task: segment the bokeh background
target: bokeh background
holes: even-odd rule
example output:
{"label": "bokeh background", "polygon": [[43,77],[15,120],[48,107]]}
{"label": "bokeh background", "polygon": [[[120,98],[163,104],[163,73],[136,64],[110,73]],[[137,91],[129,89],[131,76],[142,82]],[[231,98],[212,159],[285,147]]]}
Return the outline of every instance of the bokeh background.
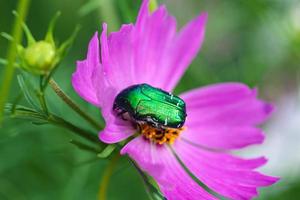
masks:
{"label": "bokeh background", "polygon": [[[273,102],[278,106],[276,112],[264,127],[267,137],[264,145],[251,147],[237,153],[247,156],[264,155],[270,159],[269,163],[260,170],[266,173],[283,177],[280,182],[271,187],[260,190],[261,196],[257,199],[268,200],[280,200],[284,199],[295,200],[300,199],[300,89],[300,4],[299,0],[186,0],[163,0],[159,3],[165,3],[170,11],[177,19],[180,27],[202,11],[207,11],[209,15],[205,43],[178,86],[175,93],[212,83],[228,81],[237,81],[246,83],[253,87],[258,87],[261,97]],[[82,199],[97,199],[100,181],[107,161],[98,159],[94,154],[80,150],[69,142],[75,136],[66,130],[49,125],[35,126],[27,121],[5,118],[0,131],[0,200],[26,200],[55,199],[69,200]],[[117,30],[122,23],[134,22],[141,2],[137,0],[32,0],[26,22],[36,38],[42,39],[47,29],[48,23],[56,11],[60,10],[62,15],[58,21],[54,37],[59,41],[64,41],[71,33],[77,24],[81,24],[82,28],[72,48],[54,76],[56,80],[66,92],[88,112],[99,118],[99,111],[79,98],[72,89],[70,81],[71,74],[75,69],[75,61],[85,58],[88,41],[97,29],[101,32],[101,22],[108,22],[110,32]],[[119,162],[110,182],[108,192],[108,200],[121,199],[142,200],[147,198],[142,182],[138,174],[130,164],[127,159],[123,158]],[[52,111],[64,116],[65,118],[86,128],[90,127],[48,89],[47,97]],[[14,19],[11,11],[16,9],[17,0],[0,0],[0,32],[10,32]],[[5,58],[9,41],[0,38],[0,57]],[[10,95],[10,101],[18,94],[19,90],[16,79],[14,79]],[[0,74],[2,79],[4,65],[0,65]]]}

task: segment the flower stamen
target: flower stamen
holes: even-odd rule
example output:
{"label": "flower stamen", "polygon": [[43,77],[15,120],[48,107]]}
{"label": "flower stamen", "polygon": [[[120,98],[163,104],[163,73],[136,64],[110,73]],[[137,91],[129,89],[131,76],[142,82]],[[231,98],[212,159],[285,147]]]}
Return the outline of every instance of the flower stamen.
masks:
{"label": "flower stamen", "polygon": [[156,128],[147,124],[140,124],[139,126],[140,132],[144,137],[145,138],[157,144],[161,145],[165,143],[169,144],[173,144],[176,139],[178,138],[182,131],[183,131],[187,128],[186,127],[176,128]]}

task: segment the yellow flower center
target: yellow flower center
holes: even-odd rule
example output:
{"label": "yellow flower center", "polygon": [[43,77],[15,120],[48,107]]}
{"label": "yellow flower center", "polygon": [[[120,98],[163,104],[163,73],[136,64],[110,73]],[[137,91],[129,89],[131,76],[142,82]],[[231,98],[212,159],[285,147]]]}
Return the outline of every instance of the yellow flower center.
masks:
{"label": "yellow flower center", "polygon": [[144,138],[148,139],[152,142],[161,145],[165,143],[169,144],[173,144],[176,139],[178,138],[182,131],[183,131],[187,128],[186,127],[176,128],[169,128],[159,129],[154,127],[147,124],[143,124],[139,125],[140,132],[144,137]]}

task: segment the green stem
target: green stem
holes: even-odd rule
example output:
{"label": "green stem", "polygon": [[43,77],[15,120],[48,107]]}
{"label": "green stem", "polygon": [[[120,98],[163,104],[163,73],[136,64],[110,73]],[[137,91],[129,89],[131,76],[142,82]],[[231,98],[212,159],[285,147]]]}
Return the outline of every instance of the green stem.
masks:
{"label": "green stem", "polygon": [[104,200],[108,199],[106,198],[107,194],[107,190],[111,176],[112,176],[114,168],[115,168],[118,160],[119,160],[120,156],[120,154],[116,154],[110,161],[108,165],[105,169],[102,179],[100,183],[99,194],[99,200]]}
{"label": "green stem", "polygon": [[69,141],[71,142],[70,143],[78,147],[79,149],[87,151],[92,153],[95,154],[99,153],[100,149],[98,148],[93,147],[95,146],[88,145],[80,141],[73,139]]}
{"label": "green stem", "polygon": [[[65,128],[68,129],[82,137],[92,142],[93,143],[98,142],[99,140],[97,136],[92,134],[93,133],[88,133],[87,131],[80,128],[67,121],[62,118],[55,115],[50,115],[48,119],[49,122],[54,124]],[[99,142],[100,146],[102,143]]]}
{"label": "green stem", "polygon": [[65,128],[73,132],[79,136],[84,138],[89,141],[93,143],[97,143],[101,150],[105,149],[105,144],[99,141],[98,137],[94,134],[75,125],[54,114],[50,113],[48,114],[50,115],[45,115],[44,113],[40,113],[35,110],[34,109],[23,106],[10,104],[6,104],[5,111],[9,113],[12,117],[24,119],[38,120],[38,123],[40,120],[40,124],[50,123],[51,124]]}
{"label": "green stem", "polygon": [[45,94],[43,90],[43,83],[44,77],[42,76],[40,76],[40,88],[37,95],[38,95],[39,100],[42,108],[43,110],[46,114],[47,116],[48,114],[48,108],[46,103]]}
{"label": "green stem", "polygon": [[100,130],[104,128],[96,121],[79,107],[68,95],[64,92],[54,80],[55,79],[50,79],[49,83],[51,87],[58,96],[71,108],[83,118],[92,125],[95,129]]}
{"label": "green stem", "polygon": [[22,38],[22,22],[25,21],[25,20],[30,3],[30,0],[19,0],[18,5],[17,12],[19,13],[19,17],[16,18],[13,27],[12,34],[14,39],[10,44],[7,55],[7,64],[4,73],[4,78],[2,84],[2,86],[0,92],[0,123],[2,122],[4,107],[6,101],[8,97],[12,79],[13,79],[14,72],[15,68],[14,65],[17,55],[17,46],[20,42]]}

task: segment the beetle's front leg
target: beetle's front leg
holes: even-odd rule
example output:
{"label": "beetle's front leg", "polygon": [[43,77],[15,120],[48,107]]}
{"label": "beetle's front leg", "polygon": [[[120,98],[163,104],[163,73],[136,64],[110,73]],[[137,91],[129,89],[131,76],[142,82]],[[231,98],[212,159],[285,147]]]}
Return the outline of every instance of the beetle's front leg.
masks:
{"label": "beetle's front leg", "polygon": [[124,121],[128,121],[130,118],[130,117],[127,111],[123,110],[121,110],[121,111],[117,113],[117,116],[122,118]]}

